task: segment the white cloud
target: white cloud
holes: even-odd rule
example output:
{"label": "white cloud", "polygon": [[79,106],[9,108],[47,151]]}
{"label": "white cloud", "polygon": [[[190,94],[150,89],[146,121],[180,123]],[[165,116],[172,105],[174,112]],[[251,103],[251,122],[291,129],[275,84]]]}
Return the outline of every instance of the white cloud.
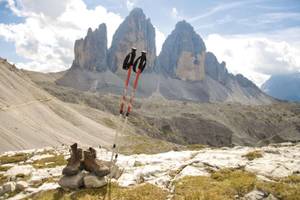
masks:
{"label": "white cloud", "polygon": [[299,46],[283,40],[279,41],[262,35],[258,36],[251,35],[229,36],[223,36],[216,34],[211,34],[205,40],[207,48],[217,56],[219,60],[224,60],[227,64],[229,71],[235,74],[240,73],[244,75],[253,81],[259,86],[272,75],[300,71],[300,50]]}
{"label": "white cloud", "polygon": [[129,11],[133,9],[135,6],[137,2],[137,0],[126,0],[126,4],[127,8]]}
{"label": "white cloud", "polygon": [[177,8],[173,7],[171,11],[171,17],[175,19],[179,18],[178,17],[178,13]]}
{"label": "white cloud", "polygon": [[213,15],[222,11],[224,11],[247,4],[251,2],[252,1],[237,1],[239,2],[234,2],[223,4],[215,5],[217,6],[213,7],[207,11],[197,16],[195,16],[191,18],[187,19],[187,21],[192,22],[198,21],[199,20]]}
{"label": "white cloud", "polygon": [[157,27],[155,27],[156,43],[156,54],[158,55],[160,52],[163,44],[166,38],[164,34],[160,31],[159,31]]}
{"label": "white cloud", "polygon": [[24,17],[25,21],[24,23],[14,24],[4,24],[0,23],[0,37],[3,37],[8,41],[14,42],[16,49],[16,53],[21,56],[32,61],[27,63],[18,63],[18,66],[27,69],[39,71],[59,71],[70,67],[73,57],[73,49],[74,41],[85,36],[88,28],[90,27],[93,29],[97,28],[99,24],[106,23],[108,31],[108,42],[110,46],[113,34],[123,19],[117,14],[107,11],[103,6],[98,6],[93,9],[88,9],[82,0],[55,0],[50,3],[47,1],[40,1],[26,0],[14,2],[13,0],[7,0],[9,8],[18,16]]}

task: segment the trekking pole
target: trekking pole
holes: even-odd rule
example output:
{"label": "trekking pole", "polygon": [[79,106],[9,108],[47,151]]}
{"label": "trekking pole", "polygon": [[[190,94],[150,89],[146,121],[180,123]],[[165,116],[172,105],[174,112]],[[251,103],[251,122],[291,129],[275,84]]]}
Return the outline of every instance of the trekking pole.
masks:
{"label": "trekking pole", "polygon": [[[124,108],[126,101],[127,92],[131,74],[132,68],[136,54],[136,48],[132,47],[131,51],[125,58],[123,64],[123,68],[124,70],[128,70],[127,72],[127,76],[125,82],[123,93],[120,104],[119,116],[120,122],[124,113]],[[115,151],[117,146],[117,142],[119,131],[120,127],[121,128],[120,124],[117,129],[115,134],[114,141],[112,148],[111,162],[110,167],[111,169],[113,159],[115,155]]]}
{"label": "trekking pole", "polygon": [[[133,85],[133,89],[131,95],[128,105],[127,110],[125,115],[125,119],[120,133],[122,135],[124,132],[125,131],[129,115],[130,114],[132,109],[136,91],[138,86],[138,82],[140,75],[143,71],[145,69],[146,63],[146,52],[144,51],[142,51],[141,56],[137,58],[133,65],[133,70],[136,74],[135,80]],[[114,161],[115,163],[118,156],[119,147],[118,146],[116,150],[115,161]]]}

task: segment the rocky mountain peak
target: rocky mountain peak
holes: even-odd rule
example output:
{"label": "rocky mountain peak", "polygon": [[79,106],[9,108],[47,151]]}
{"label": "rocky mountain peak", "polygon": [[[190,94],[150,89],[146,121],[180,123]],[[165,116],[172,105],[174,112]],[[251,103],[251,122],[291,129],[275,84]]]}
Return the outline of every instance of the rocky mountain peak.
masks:
{"label": "rocky mountain peak", "polygon": [[177,22],[175,26],[175,30],[178,31],[186,31],[193,32],[194,30],[194,28],[190,25],[192,24],[190,24],[184,20]]}
{"label": "rocky mountain peak", "polygon": [[204,79],[205,73],[204,69],[205,53],[206,48],[204,43],[201,37],[195,32],[193,27],[184,20],[177,23],[174,30],[172,32],[167,38],[162,48],[162,50],[158,58],[159,62],[158,70],[166,75],[174,78],[178,78],[184,80],[200,80]]}
{"label": "rocky mountain peak", "polygon": [[90,71],[105,71],[107,68],[107,29],[105,24],[103,23],[104,24],[100,24],[98,28],[93,31],[91,28],[89,28],[86,37],[83,39],[76,40],[74,50],[75,58],[72,65],[72,68],[78,68]]}
{"label": "rocky mountain peak", "polygon": [[109,66],[112,72],[117,72],[117,74],[122,74],[124,73],[121,67],[124,58],[129,52],[132,46],[136,47],[138,51],[136,55],[140,55],[140,51],[147,50],[147,68],[151,68],[154,66],[156,58],[155,35],[155,30],[149,18],[148,20],[143,12],[141,8],[134,8],[130,13],[125,19],[114,34],[111,47],[109,51],[109,56],[108,58]]}
{"label": "rocky mountain peak", "polygon": [[131,17],[140,18],[141,17],[145,19],[146,17],[142,9],[140,8],[136,8],[132,9],[132,10],[129,15]]}

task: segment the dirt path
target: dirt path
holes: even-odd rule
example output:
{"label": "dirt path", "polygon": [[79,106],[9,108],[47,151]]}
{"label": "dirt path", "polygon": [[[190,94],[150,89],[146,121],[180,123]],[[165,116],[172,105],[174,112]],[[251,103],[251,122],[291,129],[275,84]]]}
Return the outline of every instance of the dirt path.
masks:
{"label": "dirt path", "polygon": [[0,107],[0,111],[5,111],[13,109],[17,109],[18,108],[23,107],[36,103],[47,102],[52,100],[54,100],[50,98],[46,98],[44,99],[39,99],[35,100],[20,104],[14,105],[8,105],[4,107]]}

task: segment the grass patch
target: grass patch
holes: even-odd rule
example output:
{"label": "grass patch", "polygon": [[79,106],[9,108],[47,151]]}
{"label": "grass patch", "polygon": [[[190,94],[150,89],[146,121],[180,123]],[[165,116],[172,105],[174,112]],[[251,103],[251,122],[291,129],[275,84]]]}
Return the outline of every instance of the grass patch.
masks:
{"label": "grass patch", "polygon": [[22,153],[17,153],[17,154],[10,156],[4,155],[6,156],[1,156],[0,159],[0,164],[18,163],[19,162],[25,161],[31,157],[31,155],[30,154]]}
{"label": "grass patch", "polygon": [[[29,176],[22,174],[17,174],[16,177],[17,180],[20,181],[26,181],[30,179],[30,176]],[[6,176],[2,174],[0,174],[0,185],[2,185],[10,180],[9,179],[7,176]]]}
{"label": "grass patch", "polygon": [[17,174],[16,177],[17,180],[20,181],[27,181],[32,177],[29,175],[21,174]]}
{"label": "grass patch", "polygon": [[93,200],[103,199],[116,200],[141,200],[139,199],[148,200],[165,200],[168,194],[167,192],[153,185],[149,184],[144,184],[139,186],[127,188],[119,186],[115,184],[112,184],[110,192],[107,190],[107,186],[99,189],[83,189],[78,191],[68,192],[61,189],[47,191],[36,194],[27,199],[38,200],[45,200],[60,199],[69,200],[73,199],[80,200],[86,200],[84,199]]}
{"label": "grass patch", "polygon": [[135,135],[125,135],[127,136],[123,136],[122,141],[123,141],[120,145],[120,151],[121,153],[126,155],[135,154],[140,154],[142,153],[147,154],[151,154],[165,152],[170,151],[175,149],[176,145],[173,144],[162,140],[151,138],[147,136]]}
{"label": "grass patch", "polygon": [[108,127],[113,128],[111,129],[116,129],[117,127],[117,125],[112,119],[108,118],[103,118],[103,123]]}
{"label": "grass patch", "polygon": [[45,183],[49,183],[58,182],[58,181],[61,176],[56,176],[58,177],[52,177],[44,178],[38,182],[35,183],[31,185],[31,187],[36,188],[40,187],[41,186]]}
{"label": "grass patch", "polygon": [[8,171],[11,167],[12,166],[0,166],[0,172],[4,172]]}
{"label": "grass patch", "polygon": [[185,146],[188,148],[186,149],[194,151],[201,150],[208,147],[207,145],[201,144],[190,144]]}
{"label": "grass patch", "polygon": [[8,178],[2,174],[0,174],[0,185],[2,185],[8,181]]}
{"label": "grass patch", "polygon": [[247,158],[250,162],[251,161],[255,159],[263,157],[263,156],[262,152],[257,150],[257,151],[248,152],[248,153],[242,156],[243,157]]}
{"label": "grass patch", "polygon": [[209,199],[220,200],[228,200],[235,199],[235,195],[242,196],[251,191],[254,187],[256,182],[256,178],[255,174],[241,170],[225,169],[212,173],[211,177],[204,177],[200,176],[196,177],[185,177],[176,182],[175,187],[175,200],[205,200]]}
{"label": "grass patch", "polygon": [[292,175],[277,181],[279,182],[258,182],[257,185],[257,189],[273,194],[275,196],[280,199],[287,200],[299,200],[300,198],[300,176],[298,175]]}
{"label": "grass patch", "polygon": [[48,168],[53,168],[58,166],[62,166],[67,164],[67,162],[64,157],[63,155],[53,155],[53,157],[44,158],[39,160],[34,161],[33,163],[33,167],[37,168],[35,169]]}

